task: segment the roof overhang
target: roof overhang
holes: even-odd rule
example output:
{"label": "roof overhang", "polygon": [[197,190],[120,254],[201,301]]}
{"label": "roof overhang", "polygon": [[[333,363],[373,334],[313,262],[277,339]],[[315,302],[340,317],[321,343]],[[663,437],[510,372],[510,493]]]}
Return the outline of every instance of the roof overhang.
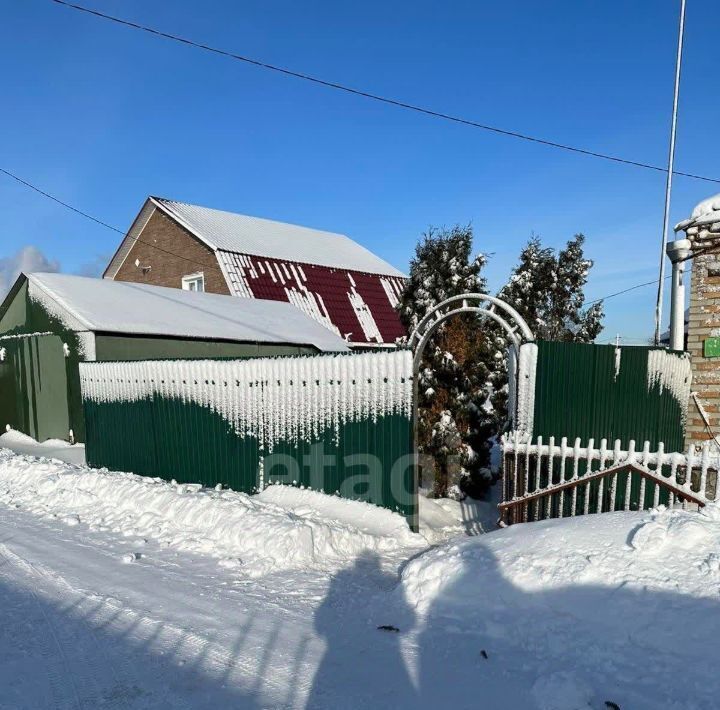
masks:
{"label": "roof overhang", "polygon": [[114,279],[129,255],[133,246],[138,240],[143,230],[159,205],[151,197],[146,199],[142,207],[102,275],[103,278]]}

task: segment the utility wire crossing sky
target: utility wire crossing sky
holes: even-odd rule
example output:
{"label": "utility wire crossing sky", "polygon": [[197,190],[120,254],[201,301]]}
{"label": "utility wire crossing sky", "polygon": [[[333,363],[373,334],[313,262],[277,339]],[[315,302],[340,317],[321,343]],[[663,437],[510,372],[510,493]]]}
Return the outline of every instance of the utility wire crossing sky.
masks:
{"label": "utility wire crossing sky", "polygon": [[[150,34],[262,68],[314,83],[333,89],[342,91],[397,107],[425,114],[437,118],[465,125],[474,128],[544,145],[550,147],[640,168],[666,173],[668,169],[660,166],[611,155],[548,140],[493,126],[486,125],[473,120],[452,115],[368,92],[306,74],[283,67],[277,66],[252,58],[214,47],[153,28],[100,12],[96,10],[61,0],[51,0],[51,2],[106,20],[134,29],[146,32]],[[720,183],[720,179],[673,170],[672,174],[699,180],[716,183]]]}
{"label": "utility wire crossing sky", "polygon": [[[255,59],[211,46],[121,18],[103,13],[94,9],[61,0],[50,0],[55,3],[80,12],[130,28],[259,67],[318,84],[330,88],[343,91],[390,105],[414,111],[445,120],[519,139],[541,144],[546,146],[623,164],[634,167],[668,173],[667,168],[560,143],[484,124],[478,122],[360,90],[305,74],[285,67],[280,67]],[[5,169],[0,167],[0,172],[66,208],[111,230],[121,234],[125,232],[61,200]],[[589,305],[621,295],[637,289],[659,283],[659,279],[653,279],[591,301]],[[709,182],[720,183],[720,179],[673,170],[673,174]],[[150,244],[158,250],[174,256],[181,256]],[[199,262],[183,257],[186,261],[203,266]],[[136,237],[136,241],[144,242]]]}

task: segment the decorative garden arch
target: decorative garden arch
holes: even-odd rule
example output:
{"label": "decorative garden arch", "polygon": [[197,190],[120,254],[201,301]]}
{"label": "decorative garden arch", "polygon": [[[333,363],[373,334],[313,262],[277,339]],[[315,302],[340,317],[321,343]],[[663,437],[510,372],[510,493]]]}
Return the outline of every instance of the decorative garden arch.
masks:
{"label": "decorative garden arch", "polygon": [[[501,299],[484,294],[474,293],[465,293],[445,300],[434,306],[419,323],[408,339],[408,344],[413,352],[413,423],[414,453],[418,453],[418,424],[419,374],[423,353],[431,337],[444,321],[458,314],[465,313],[472,313],[483,319],[490,319],[499,324],[507,334],[508,340],[515,352],[515,361],[518,362],[520,346],[526,342],[533,342],[535,338],[527,323],[514,308]],[[416,491],[419,484],[417,477],[420,466],[416,465]]]}

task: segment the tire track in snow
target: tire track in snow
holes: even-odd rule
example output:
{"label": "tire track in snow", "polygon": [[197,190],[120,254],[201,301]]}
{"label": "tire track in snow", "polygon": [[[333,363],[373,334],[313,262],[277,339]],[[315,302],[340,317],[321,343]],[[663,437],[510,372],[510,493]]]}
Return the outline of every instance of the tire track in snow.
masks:
{"label": "tire track in snow", "polygon": [[[5,543],[0,543],[0,556],[6,563],[24,571],[28,578],[27,590],[42,616],[55,643],[55,651],[46,649],[43,654],[47,659],[57,710],[65,710],[70,707],[86,710],[102,707],[112,710],[134,707],[153,707],[159,698],[140,695],[130,704],[121,689],[141,689],[144,684],[121,653],[109,658],[98,632],[124,638],[135,648],[144,648],[155,678],[182,673],[200,673],[210,681],[227,682],[239,691],[248,688],[253,696],[264,695],[263,706],[276,708],[300,706],[286,695],[290,685],[276,664],[268,662],[264,670],[258,668],[258,655],[265,654],[268,658],[278,651],[285,652],[292,650],[277,639],[282,625],[278,622],[262,632],[260,647],[254,637],[244,653],[229,651],[236,639],[230,637],[213,640],[173,624],[119,605],[118,601],[76,588],[56,572],[26,559],[12,550]],[[45,609],[48,601],[58,608],[58,612],[83,625],[93,641],[95,653],[83,653],[80,662],[71,663],[65,649],[72,648],[77,651],[80,647],[78,634],[73,635],[66,622],[55,623]],[[195,707],[180,694],[172,692],[172,707],[189,710]],[[114,688],[104,689],[94,679],[106,676],[108,667],[116,680]],[[255,636],[251,618],[241,644],[244,648],[249,638]],[[67,696],[68,679],[76,692],[72,701]],[[6,573],[8,579],[17,579]]]}
{"label": "tire track in snow", "polygon": [[[54,626],[45,610],[45,606],[39,599],[33,588],[29,586],[27,590],[28,603],[36,608],[47,629],[47,633],[35,634],[34,641],[39,647],[40,655],[45,662],[45,674],[50,686],[54,706],[57,710],[61,710],[73,706],[79,710],[83,707],[63,649],[54,631]],[[11,565],[11,559],[0,549],[0,558],[3,562],[1,576],[9,578],[4,569],[5,565]],[[64,677],[61,672],[57,662],[58,656],[65,671]],[[3,549],[7,550],[6,546],[2,545]]]}

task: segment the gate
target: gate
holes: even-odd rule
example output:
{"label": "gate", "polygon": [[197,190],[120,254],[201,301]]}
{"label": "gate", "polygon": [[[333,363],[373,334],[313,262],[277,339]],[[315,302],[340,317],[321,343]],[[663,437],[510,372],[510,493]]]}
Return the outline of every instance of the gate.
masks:
{"label": "gate", "polygon": [[71,428],[69,411],[68,372],[63,343],[60,337],[47,333],[43,334],[8,336],[0,338],[2,360],[0,364],[0,425],[3,429],[9,426],[25,433],[40,441],[52,438],[67,439]]}

